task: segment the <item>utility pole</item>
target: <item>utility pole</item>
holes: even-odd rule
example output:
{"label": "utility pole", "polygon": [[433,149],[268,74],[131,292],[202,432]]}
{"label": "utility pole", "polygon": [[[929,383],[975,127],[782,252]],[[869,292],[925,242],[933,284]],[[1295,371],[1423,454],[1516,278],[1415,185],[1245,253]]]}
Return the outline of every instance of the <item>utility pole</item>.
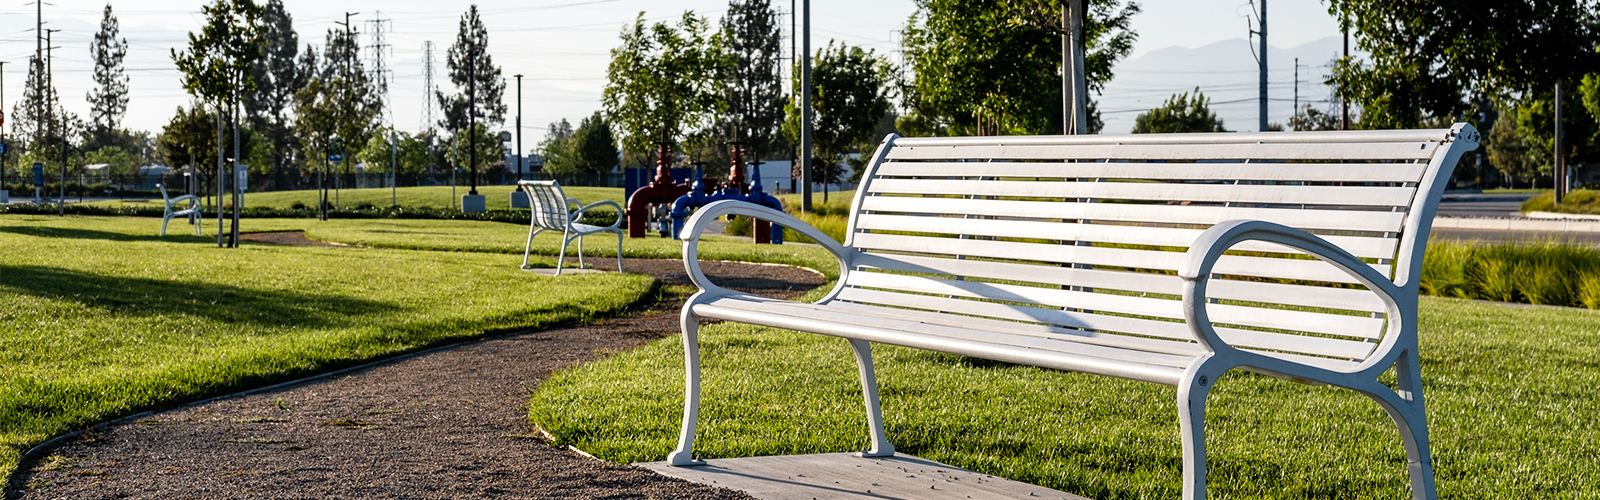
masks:
{"label": "utility pole", "polygon": [[[58,216],[64,217],[66,172],[67,172],[67,138],[66,125],[64,113],[61,113],[61,148],[60,183],[58,191]],[[47,105],[55,100],[50,98],[54,91],[53,82],[53,46],[52,37],[53,33],[62,31],[58,29],[46,29],[45,34],[46,68],[45,89],[50,91],[51,95],[43,95],[43,104]]]}
{"label": "utility pole", "polygon": [[1267,11],[1267,0],[1259,0],[1261,3],[1258,21],[1259,51],[1258,63],[1259,67],[1259,117],[1258,121],[1259,131],[1265,132],[1268,128],[1268,49],[1267,38],[1268,34]]}
{"label": "utility pole", "polygon": [[519,182],[524,179],[523,175],[522,140],[522,113],[521,86],[523,75],[521,74],[514,75],[517,82],[517,104],[516,127],[516,137],[517,179]]}
{"label": "utility pole", "polygon": [[396,186],[397,174],[397,132],[391,128],[390,140],[391,146],[391,169],[390,173],[391,181],[391,206],[397,206],[397,190]]}
{"label": "utility pole", "polygon": [[1086,13],[1084,9],[1084,0],[1071,0],[1070,5],[1064,5],[1062,22],[1066,32],[1062,35],[1063,53],[1063,127],[1064,135],[1075,135],[1088,134],[1084,49],[1085,51],[1083,31]]}
{"label": "utility pole", "polygon": [[1291,121],[1296,116],[1298,116],[1299,107],[1298,102],[1298,71],[1299,67],[1298,62],[1298,57],[1294,58],[1293,106],[1291,112]]}
{"label": "utility pole", "polygon": [[811,72],[809,0],[802,0],[801,56],[800,54],[801,67],[800,90],[801,131],[799,159],[800,163],[801,191],[801,211],[812,212],[812,116],[811,95],[812,91]]}

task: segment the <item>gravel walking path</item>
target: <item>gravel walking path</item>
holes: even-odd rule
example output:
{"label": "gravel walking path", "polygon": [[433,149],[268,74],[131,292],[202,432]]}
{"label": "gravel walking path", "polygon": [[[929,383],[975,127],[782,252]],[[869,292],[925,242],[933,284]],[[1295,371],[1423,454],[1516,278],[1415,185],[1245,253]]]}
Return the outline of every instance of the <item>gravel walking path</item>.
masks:
{"label": "gravel walking path", "polygon": [[[21,499],[86,498],[216,499],[233,498],[750,498],[742,493],[664,477],[644,469],[597,460],[548,445],[537,437],[527,418],[528,395],[553,371],[678,333],[677,316],[682,297],[673,297],[644,311],[586,326],[506,335],[394,361],[293,386],[161,412],[133,422],[98,427],[60,446],[40,452],[15,475],[6,496]],[[792,267],[706,262],[706,271],[731,287],[769,296],[791,298],[823,283],[820,274]],[[626,270],[651,274],[666,283],[688,284],[681,261],[627,260]],[[594,259],[602,269],[608,260]]]}

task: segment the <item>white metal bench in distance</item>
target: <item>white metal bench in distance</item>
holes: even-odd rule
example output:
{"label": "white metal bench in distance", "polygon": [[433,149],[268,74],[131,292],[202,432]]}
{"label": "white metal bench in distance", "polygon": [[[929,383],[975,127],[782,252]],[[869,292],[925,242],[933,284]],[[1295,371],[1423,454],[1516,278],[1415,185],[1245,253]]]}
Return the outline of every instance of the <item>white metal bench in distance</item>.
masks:
{"label": "white metal bench in distance", "polygon": [[[622,244],[623,232],[620,227],[624,212],[620,204],[610,200],[603,200],[583,206],[577,199],[565,197],[564,192],[556,181],[531,181],[525,180],[518,183],[519,189],[526,194],[530,202],[531,220],[522,268],[527,270],[533,237],[544,230],[563,231],[563,242],[557,261],[557,269],[555,274],[559,276],[563,269],[566,249],[576,238],[578,245],[579,269],[584,268],[582,236],[605,232],[615,232],[618,238],[617,255],[618,271],[622,271]],[[577,222],[586,211],[601,206],[612,206],[619,216],[610,226],[596,226]],[[571,205],[581,205],[575,211]]]}
{"label": "white metal bench in distance", "polygon": [[[883,343],[1069,371],[1166,384],[1177,387],[1185,499],[1204,499],[1206,482],[1204,408],[1213,381],[1233,368],[1304,383],[1345,387],[1369,396],[1388,412],[1404,440],[1414,498],[1436,498],[1417,350],[1418,280],[1435,207],[1460,155],[1477,147],[1478,132],[1466,123],[1438,130],[1037,137],[886,138],[874,156],[855,197],[844,245],[782,212],[728,200],[703,207],[687,223],[683,256],[691,278],[701,289],[682,309],[687,391],[679,445],[667,460],[678,467],[700,464],[692,455],[700,396],[699,319],[713,318],[848,338],[858,361],[868,415],[870,447],[862,456],[893,455],[880,412],[869,343]],[[840,260],[837,286],[815,304],[760,298],[717,286],[699,270],[698,239],[713,218],[729,214],[759,217],[797,231],[826,247]],[[1396,369],[1398,392],[1377,380],[1392,365]]]}
{"label": "white metal bench in distance", "polygon": [[[157,186],[163,197],[164,211],[160,236],[166,236],[169,221],[174,218],[183,217],[188,218],[190,223],[194,226],[194,232],[197,236],[201,234],[201,225],[194,219],[200,215],[201,200],[195,195],[183,195],[176,197],[170,197],[164,186],[158,182]],[[184,202],[189,202],[188,208],[174,210],[175,206]]]}

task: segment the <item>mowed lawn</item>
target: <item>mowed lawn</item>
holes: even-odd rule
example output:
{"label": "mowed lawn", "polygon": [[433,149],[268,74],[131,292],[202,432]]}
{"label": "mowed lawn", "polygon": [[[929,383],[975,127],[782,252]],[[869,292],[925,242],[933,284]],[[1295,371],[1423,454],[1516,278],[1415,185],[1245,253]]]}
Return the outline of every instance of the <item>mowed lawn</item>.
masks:
{"label": "mowed lawn", "polygon": [[[454,198],[450,186],[402,187],[392,190],[388,188],[343,189],[338,192],[338,207],[353,208],[365,205],[376,207],[387,207],[393,205],[412,208],[443,208],[459,207],[459,196],[468,194],[469,188],[464,185],[456,187]],[[305,190],[246,193],[244,206],[248,208],[264,208],[287,209],[298,203],[306,207],[316,207],[319,191],[313,189]],[[612,200],[626,206],[622,188],[576,187],[563,186],[565,194],[586,204],[602,200]],[[509,210],[509,194],[514,190],[514,186],[478,186],[479,194],[485,196],[486,208],[490,210]],[[115,200],[92,203],[98,206],[116,207],[121,206],[160,206],[160,199],[154,200]],[[331,204],[335,199],[335,194],[330,190],[328,196]],[[171,193],[175,196],[182,193]]]}
{"label": "mowed lawn", "polygon": [[[901,452],[1099,499],[1167,499],[1180,497],[1180,447],[1174,388],[878,345],[877,365],[889,438]],[[1546,307],[1520,307],[1424,296],[1420,312],[1421,353],[1440,498],[1600,498],[1600,311]],[[1217,383],[1208,407],[1210,487],[1212,498],[1269,498],[1386,499],[1409,498],[1405,453],[1393,425],[1374,402],[1349,390],[1310,386],[1234,371]],[[726,322],[701,329],[704,382],[697,454],[708,458],[855,451],[867,446],[866,424],[854,360],[844,340]],[[684,368],[680,338],[671,338],[554,375],[531,399],[530,417],[559,440],[608,460],[631,462],[663,460],[675,444],[681,413]]]}
{"label": "mowed lawn", "polygon": [[[102,420],[325,371],[420,348],[498,332],[547,327],[612,314],[649,296],[653,281],[644,275],[604,273],[546,277],[517,270],[521,255],[388,249],[287,247],[251,244],[228,250],[216,248],[214,236],[188,237],[181,228],[165,238],[156,237],[159,219],[0,215],[0,336],[0,480],[10,476],[22,451],[51,437]],[[295,230],[318,226],[315,220],[245,220],[246,230]],[[522,227],[500,223],[513,234]]]}

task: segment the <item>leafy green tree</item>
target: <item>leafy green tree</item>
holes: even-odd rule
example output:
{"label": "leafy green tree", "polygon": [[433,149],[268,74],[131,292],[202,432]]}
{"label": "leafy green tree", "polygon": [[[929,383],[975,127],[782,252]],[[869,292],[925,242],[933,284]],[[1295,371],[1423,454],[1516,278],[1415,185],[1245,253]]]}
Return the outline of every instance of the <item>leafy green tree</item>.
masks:
{"label": "leafy green tree", "polygon": [[107,4],[104,9],[102,22],[91,46],[91,53],[94,63],[93,77],[96,86],[89,91],[87,97],[91,107],[91,143],[97,147],[110,145],[127,109],[128,99],[128,78],[123,67],[123,60],[127,53],[128,46],[126,38],[118,38],[120,30],[118,19],[113,13],[111,5]]}
{"label": "leafy green tree", "polygon": [[[843,180],[844,170],[840,165],[851,150],[868,148],[880,121],[890,108],[888,96],[891,70],[888,63],[871,51],[855,46],[831,43],[818,51],[812,72],[814,125],[812,134],[814,179],[822,184],[833,184]],[[786,108],[788,118],[783,129],[790,141],[798,143],[800,128],[799,108],[791,102]],[[824,203],[828,196],[824,190]]]}
{"label": "leafy green tree", "polygon": [[[458,131],[454,137],[455,143],[447,156],[449,163],[465,170],[469,161],[470,147],[474,145],[478,148],[477,156],[480,163],[480,171],[487,171],[505,168],[504,149],[499,137],[480,124],[476,134],[469,134],[467,130]],[[468,139],[475,135],[475,140]]]}
{"label": "leafy green tree", "polygon": [[545,159],[541,170],[547,175],[560,177],[576,173],[577,169],[569,157],[574,130],[568,121],[564,118],[559,121],[550,123],[545,137],[537,147],[537,153]]}
{"label": "leafy green tree", "polygon": [[[1061,0],[923,0],[903,32],[905,67],[911,72],[902,92],[903,104],[912,111],[900,119],[909,135],[981,135],[1059,133],[1062,128],[1061,49]],[[1131,28],[1131,18],[1141,10],[1137,3],[1114,0],[1089,0],[1085,25],[1086,75],[1089,90],[1098,93],[1112,76],[1112,65],[1130,53],[1137,35]],[[1101,121],[1091,99],[1091,132],[1097,132]]]}
{"label": "leafy green tree", "polygon": [[602,103],[607,117],[621,129],[623,149],[643,158],[648,156],[652,143],[659,141],[681,141],[691,148],[706,141],[714,134],[713,121],[725,107],[719,77],[727,66],[727,33],[710,30],[708,20],[686,11],[675,27],[666,23],[647,24],[642,11],[633,23],[625,27],[621,35],[622,44],[611,50],[611,61],[608,66],[608,82],[602,94]]}
{"label": "leafy green tree", "polygon": [[1339,59],[1328,82],[1339,95],[1362,108],[1361,128],[1416,128],[1431,118],[1433,122],[1452,120],[1472,111],[1473,102],[1487,102],[1530,91],[1548,91],[1559,78],[1574,83],[1599,63],[1600,28],[1596,24],[1596,4],[1590,1],[1542,0],[1464,3],[1452,0],[1345,0],[1330,3],[1330,12],[1350,26],[1359,47],[1371,55],[1364,61]]}
{"label": "leafy green tree", "polygon": [[573,168],[581,173],[600,174],[610,172],[618,166],[619,152],[610,125],[599,111],[581,121],[571,140],[569,151]]}
{"label": "leafy green tree", "polygon": [[[30,57],[23,95],[17,102],[10,116],[14,137],[21,143],[18,149],[22,153],[51,144],[59,144],[60,115],[65,112],[60,106],[58,94],[48,78],[42,60]],[[33,163],[18,161],[19,167]]]}
{"label": "leafy green tree", "polygon": [[769,0],[731,0],[727,14],[722,19],[722,29],[727,35],[728,66],[724,77],[723,96],[727,109],[719,121],[718,130],[728,141],[743,141],[750,150],[760,153],[775,151],[778,147],[774,142],[784,116],[784,99],[780,64],[784,58],[781,31],[778,24],[778,17]]}
{"label": "leafy green tree", "polygon": [[1296,131],[1316,131],[1339,130],[1341,117],[1335,114],[1337,110],[1324,110],[1313,107],[1308,104],[1301,106],[1289,120],[1289,129]]}
{"label": "leafy green tree", "polygon": [[194,103],[187,109],[181,106],[177,108],[175,114],[163,128],[157,144],[165,163],[174,168],[192,167],[201,181],[201,186],[210,186],[209,181],[212,177],[212,169],[205,168],[215,158],[211,156],[217,148],[215,129],[216,117],[206,105],[199,103]]}
{"label": "leafy green tree", "polygon": [[1548,172],[1548,168],[1541,169],[1536,155],[1529,155],[1533,152],[1524,136],[1519,129],[1519,120],[1513,115],[1502,114],[1501,118],[1495,121],[1489,133],[1486,148],[1491,165],[1509,179],[1530,179],[1542,173]]}
{"label": "leafy green tree", "polygon": [[1131,133],[1181,133],[1204,132],[1226,132],[1223,121],[1209,107],[1210,100],[1196,88],[1192,97],[1188,92],[1173,95],[1159,107],[1137,116],[1135,126]]}

